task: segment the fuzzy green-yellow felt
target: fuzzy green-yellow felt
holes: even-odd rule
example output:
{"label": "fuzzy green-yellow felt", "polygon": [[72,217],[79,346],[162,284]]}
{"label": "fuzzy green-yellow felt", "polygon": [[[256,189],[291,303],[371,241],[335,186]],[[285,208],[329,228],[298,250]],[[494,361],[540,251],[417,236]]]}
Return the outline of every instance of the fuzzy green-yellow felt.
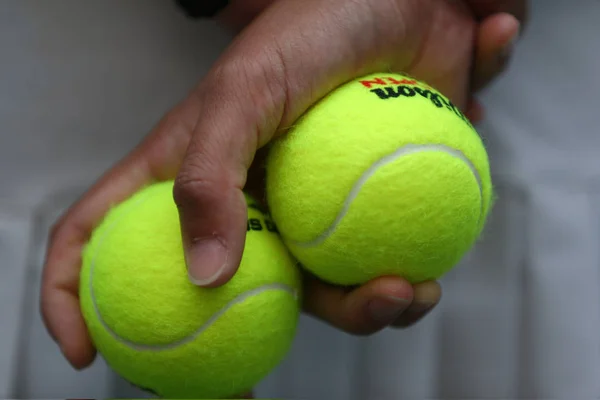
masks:
{"label": "fuzzy green-yellow felt", "polygon": [[199,288],[189,281],[184,260],[178,212],[172,197],[173,182],[164,182],[147,187],[111,210],[93,234],[84,252],[80,286],[80,298],[83,315],[94,344],[110,366],[124,378],[133,384],[167,398],[221,398],[238,396],[250,390],[284,358],[293,340],[299,315],[300,276],[295,263],[277,234],[275,226],[248,197],[248,227],[242,262],[236,275],[222,287],[210,289]]}
{"label": "fuzzy green-yellow felt", "polygon": [[441,93],[422,82],[398,74],[378,73],[348,82],[330,93],[302,116],[289,131],[273,142],[267,161],[267,199],[271,213],[287,246],[304,267],[325,281],[343,285],[360,284],[382,275],[399,275],[414,283],[440,277],[458,263],[480,234],[491,204],[492,188],[487,154],[483,142],[465,116]]}

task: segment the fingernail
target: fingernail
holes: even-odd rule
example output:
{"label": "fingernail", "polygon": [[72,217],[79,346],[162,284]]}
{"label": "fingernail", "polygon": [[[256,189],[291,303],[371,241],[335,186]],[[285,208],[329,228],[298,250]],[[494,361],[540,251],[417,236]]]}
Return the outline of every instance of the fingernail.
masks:
{"label": "fingernail", "polygon": [[392,322],[402,314],[402,313],[410,304],[410,300],[389,296],[382,297],[371,300],[368,306],[369,312],[373,320],[382,323],[388,324]]}
{"label": "fingernail", "polygon": [[186,260],[189,278],[191,282],[199,286],[205,286],[210,284],[217,280],[223,271],[227,260],[227,250],[223,243],[217,239],[212,238],[195,241],[187,251],[186,256]]}

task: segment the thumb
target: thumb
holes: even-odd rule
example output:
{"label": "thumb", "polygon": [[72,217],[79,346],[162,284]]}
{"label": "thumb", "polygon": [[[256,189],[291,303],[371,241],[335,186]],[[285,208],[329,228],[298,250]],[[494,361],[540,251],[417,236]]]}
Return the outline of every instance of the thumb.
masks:
{"label": "thumb", "polygon": [[235,62],[239,57],[248,57],[233,50],[230,56],[226,56],[206,77],[193,94],[200,97],[201,110],[189,144],[175,181],[173,196],[179,210],[185,256],[190,280],[197,285],[205,287],[217,287],[227,282],[236,272],[242,257],[247,224],[247,207],[243,192],[248,172],[257,150],[270,140],[279,126],[285,105],[284,86],[280,85],[276,68],[266,73],[262,66],[258,67],[251,64]]}
{"label": "thumb", "polygon": [[[397,47],[406,46],[406,25],[399,30],[397,20],[402,13],[390,2],[371,1],[372,8],[360,2],[348,2],[344,0],[311,2],[309,7],[303,2],[281,0],[273,4],[240,34],[193,93],[200,102],[200,112],[175,183],[174,198],[179,208],[185,254],[190,279],[200,286],[215,287],[226,283],[236,272],[242,257],[246,228],[246,206],[243,193],[249,169],[257,151],[271,140],[276,132],[294,121],[312,104],[338,85],[356,76],[380,70],[384,59],[396,60]],[[385,47],[378,43],[384,25],[386,36]],[[363,18],[348,20],[347,15],[371,13]],[[393,63],[401,70],[404,64]],[[329,30],[314,28],[332,26]]]}
{"label": "thumb", "polygon": [[185,255],[189,278],[196,285],[209,287],[218,286],[228,281],[235,272],[241,259],[245,237],[246,205],[243,195],[237,186],[218,182],[220,173],[209,176],[203,174],[212,174],[209,170],[187,176],[187,171],[175,182],[174,197],[180,211],[180,217]]}

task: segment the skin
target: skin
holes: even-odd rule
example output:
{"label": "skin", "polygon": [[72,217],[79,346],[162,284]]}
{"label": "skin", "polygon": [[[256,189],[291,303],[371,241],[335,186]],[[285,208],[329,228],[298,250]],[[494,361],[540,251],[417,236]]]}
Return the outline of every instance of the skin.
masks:
{"label": "skin", "polygon": [[[433,85],[446,94],[475,121],[482,119],[482,108],[473,98],[474,94],[505,69],[513,43],[526,16],[526,1],[442,0],[235,0],[217,18],[238,35],[209,72],[181,103],[171,110],[133,151],[110,170],[60,218],[51,231],[42,282],[41,312],[49,332],[59,345],[65,357],[76,368],[84,368],[93,361],[95,354],[79,308],[78,289],[82,247],[111,205],[122,201],[148,183],[175,178],[174,198],[179,208],[183,239],[190,278],[200,286],[213,287],[225,284],[235,273],[241,258],[246,229],[246,209],[242,188],[263,199],[263,176],[260,167],[264,154],[261,148],[284,131],[311,105],[340,84],[366,73],[382,71],[406,72]],[[304,311],[342,330],[359,335],[368,335],[389,326],[408,327],[422,318],[440,301],[441,289],[437,282],[426,282],[412,286],[400,277],[383,276],[356,288],[332,287],[306,274]]]}

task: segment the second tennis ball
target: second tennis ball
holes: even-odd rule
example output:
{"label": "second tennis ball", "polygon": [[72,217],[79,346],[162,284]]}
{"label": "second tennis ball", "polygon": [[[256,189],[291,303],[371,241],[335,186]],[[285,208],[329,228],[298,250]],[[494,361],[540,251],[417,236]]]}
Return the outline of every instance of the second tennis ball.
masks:
{"label": "second tennis ball", "polygon": [[189,281],[184,260],[178,211],[172,197],[173,181],[149,186],[113,208],[94,232],[83,256],[80,290],[81,308],[92,340],[109,365],[125,379],[164,398],[230,398],[249,391],[284,358],[293,340],[299,315],[300,274],[294,261],[281,241],[272,222],[257,207],[254,201],[248,197],[248,228],[242,262],[235,276],[223,286],[211,289],[197,287]]}
{"label": "second tennis ball", "polygon": [[290,130],[272,144],[267,163],[267,198],[271,213],[287,246],[305,268],[325,281],[343,285],[360,284],[378,276],[399,275],[414,283],[440,277],[458,263],[480,234],[491,206],[492,187],[487,153],[482,140],[465,116],[442,94],[423,82],[398,74],[378,73],[348,82],[332,92],[309,110]]}

